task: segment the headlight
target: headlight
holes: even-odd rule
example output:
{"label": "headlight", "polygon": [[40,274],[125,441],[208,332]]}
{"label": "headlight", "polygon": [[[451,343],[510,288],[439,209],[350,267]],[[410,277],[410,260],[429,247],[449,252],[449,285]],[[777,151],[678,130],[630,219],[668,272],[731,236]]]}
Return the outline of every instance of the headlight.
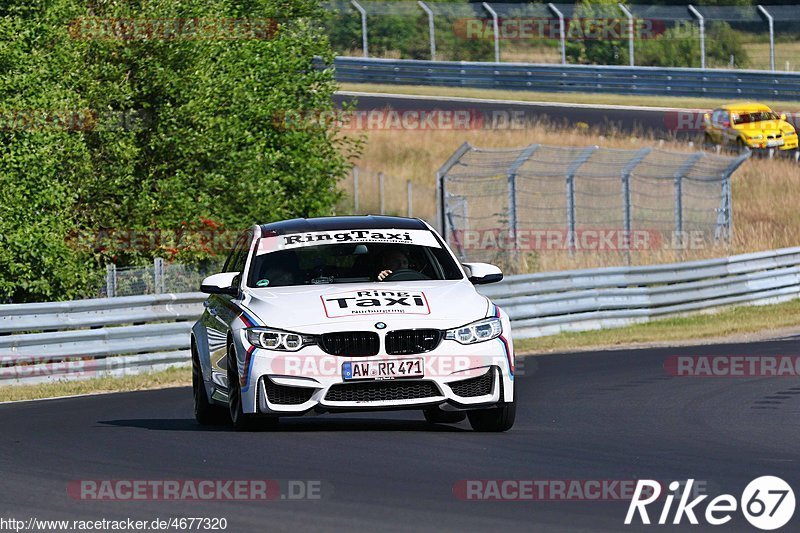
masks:
{"label": "headlight", "polygon": [[757,134],[755,135],[749,136],[750,139],[755,140],[759,140],[763,139],[763,135],[761,134]]}
{"label": "headlight", "polygon": [[472,344],[487,341],[498,337],[502,332],[502,324],[500,319],[496,317],[490,317],[453,329],[447,330],[445,334],[445,339],[454,340],[462,344]]}
{"label": "headlight", "polygon": [[297,351],[305,346],[317,344],[314,336],[268,328],[249,328],[245,330],[247,339],[250,344],[256,347],[265,349],[283,351]]}
{"label": "headlight", "polygon": [[796,135],[796,132],[794,131],[786,131],[782,133],[785,135],[783,136],[792,136]]}

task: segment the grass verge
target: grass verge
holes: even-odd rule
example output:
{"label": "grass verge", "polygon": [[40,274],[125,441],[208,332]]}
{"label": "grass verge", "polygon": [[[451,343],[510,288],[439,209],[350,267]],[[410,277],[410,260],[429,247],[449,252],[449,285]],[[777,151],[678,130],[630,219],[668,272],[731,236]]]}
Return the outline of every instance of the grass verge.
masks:
{"label": "grass verge", "polygon": [[0,386],[0,402],[16,401],[110,392],[116,392],[146,390],[180,386],[187,386],[191,384],[191,369],[186,367],[168,369],[163,371],[118,377],[103,377],[85,380],[63,381],[30,385]]}
{"label": "grass verge", "polygon": [[716,341],[725,337],[742,336],[749,334],[767,334],[772,330],[800,326],[800,298],[784,303],[759,306],[743,306],[727,308],[716,313],[675,317],[619,328],[581,332],[567,332],[556,335],[531,339],[522,339],[515,341],[515,349],[518,354],[565,352],[581,348],[603,348],[636,344],[680,342],[688,339]]}
{"label": "grass verge", "polygon": [[[405,85],[340,83],[339,90],[344,91],[403,94],[427,96],[465,97],[498,100],[511,100],[541,102],[614,105],[656,107],[711,109],[731,99],[683,97],[670,97],[639,95],[574,93],[566,93],[483,89]],[[782,111],[792,111],[784,108],[800,106],[799,101],[778,101],[768,99],[766,94],[759,100]]]}

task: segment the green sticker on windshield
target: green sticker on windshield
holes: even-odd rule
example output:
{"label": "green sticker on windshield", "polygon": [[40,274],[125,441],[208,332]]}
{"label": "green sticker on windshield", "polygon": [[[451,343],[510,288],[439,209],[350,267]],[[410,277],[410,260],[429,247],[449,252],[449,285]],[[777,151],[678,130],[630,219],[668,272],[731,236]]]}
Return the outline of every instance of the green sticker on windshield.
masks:
{"label": "green sticker on windshield", "polygon": [[260,287],[264,287],[268,286],[270,282],[269,279],[262,279],[257,281],[256,285]]}

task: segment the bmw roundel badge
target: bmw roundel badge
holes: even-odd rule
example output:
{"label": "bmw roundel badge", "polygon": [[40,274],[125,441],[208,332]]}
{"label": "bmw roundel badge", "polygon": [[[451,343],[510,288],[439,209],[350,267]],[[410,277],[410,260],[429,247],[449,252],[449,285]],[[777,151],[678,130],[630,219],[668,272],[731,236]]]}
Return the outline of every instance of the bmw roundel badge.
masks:
{"label": "bmw roundel badge", "polygon": [[375,325],[376,329],[377,329],[381,330],[386,328],[388,326],[383,322],[377,322]]}

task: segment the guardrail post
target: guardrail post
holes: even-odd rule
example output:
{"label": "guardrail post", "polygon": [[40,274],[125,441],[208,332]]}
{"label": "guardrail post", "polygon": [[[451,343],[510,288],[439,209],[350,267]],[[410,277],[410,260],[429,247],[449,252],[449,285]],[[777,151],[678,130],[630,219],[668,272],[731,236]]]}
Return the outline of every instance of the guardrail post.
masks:
{"label": "guardrail post", "polygon": [[438,228],[446,242],[449,242],[448,214],[449,210],[446,200],[447,197],[446,184],[447,175],[451,168],[456,165],[463,155],[470,151],[472,147],[469,142],[464,142],[436,173],[437,199],[437,223],[441,226]]}
{"label": "guardrail post", "polygon": [[154,268],[154,294],[162,294],[165,292],[164,288],[165,284],[164,281],[164,263],[163,258],[158,258],[154,258],[153,266]]}
{"label": "guardrail post", "polygon": [[355,0],[351,0],[351,4],[359,11],[361,17],[362,35],[362,45],[363,57],[369,57],[368,46],[368,38],[367,15],[366,10]]}
{"label": "guardrail post", "polygon": [[352,167],[353,183],[354,207],[354,214],[359,214],[359,170],[357,166]]}
{"label": "guardrail post", "polygon": [[642,148],[637,153],[625,166],[621,172],[622,184],[623,208],[624,240],[623,241],[626,253],[626,263],[630,265],[631,261],[630,250],[632,225],[630,178],[633,171],[652,150],[651,148]]}
{"label": "guardrail post", "polygon": [[435,29],[434,19],[434,15],[432,11],[422,0],[418,0],[418,4],[426,13],[428,17],[429,30],[430,52],[431,56],[431,60],[435,61],[436,59]]}
{"label": "guardrail post", "polygon": [[490,14],[493,20],[494,49],[495,62],[500,63],[499,33],[498,15],[488,3],[484,2],[483,1],[482,5],[486,11]]}
{"label": "guardrail post", "polygon": [[634,21],[632,13],[626,8],[624,4],[620,3],[618,5],[623,12],[626,16],[628,20],[629,40],[628,44],[629,50],[629,63],[631,67],[635,66],[634,55]]}
{"label": "guardrail post", "polygon": [[115,297],[116,295],[117,280],[116,273],[116,265],[113,263],[108,263],[106,267],[106,297]]}
{"label": "guardrail post", "polygon": [[773,72],[776,69],[775,64],[775,54],[774,31],[774,20],[772,16],[762,5],[758,5],[757,9],[764,15],[768,22],[769,30],[770,54],[770,68]]}
{"label": "guardrail post", "polygon": [[552,3],[548,3],[547,5],[554,14],[558,17],[559,23],[560,42],[561,62],[562,64],[566,64],[565,32],[564,21],[564,17],[560,10]]}
{"label": "guardrail post", "polygon": [[567,216],[568,234],[567,238],[570,254],[574,254],[575,249],[576,229],[575,202],[574,179],[575,174],[578,170],[591,156],[599,147],[593,146],[584,149],[573,161],[570,165],[567,172],[566,179],[567,209]]}
{"label": "guardrail post", "polygon": [[705,38],[705,27],[704,18],[702,15],[693,5],[689,4],[687,7],[692,14],[697,18],[699,27],[700,34],[699,36],[700,40],[701,64],[701,69],[706,69]]}

